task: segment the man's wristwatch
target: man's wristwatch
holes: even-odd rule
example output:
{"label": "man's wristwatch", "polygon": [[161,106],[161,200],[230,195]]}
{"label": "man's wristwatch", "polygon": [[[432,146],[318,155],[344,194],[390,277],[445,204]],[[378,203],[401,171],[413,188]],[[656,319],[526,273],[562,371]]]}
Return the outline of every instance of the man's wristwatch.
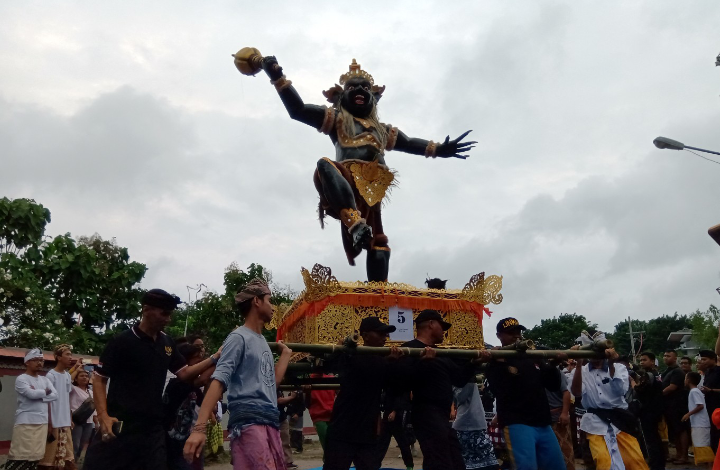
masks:
{"label": "man's wristwatch", "polygon": [[219,359],[217,358],[213,355],[210,357],[213,365],[216,365],[217,364]]}

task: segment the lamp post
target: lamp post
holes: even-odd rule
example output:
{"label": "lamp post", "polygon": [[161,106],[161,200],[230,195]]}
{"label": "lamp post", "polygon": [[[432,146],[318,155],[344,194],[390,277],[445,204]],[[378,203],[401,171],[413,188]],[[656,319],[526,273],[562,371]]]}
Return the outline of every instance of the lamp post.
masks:
{"label": "lamp post", "polygon": [[[199,294],[203,287],[207,288],[206,284],[201,283],[194,287],[190,286],[186,286],[188,290],[188,304],[192,303],[191,302],[190,291],[195,291],[195,301],[197,301],[197,298]],[[189,317],[189,313],[187,314],[186,315],[186,319],[184,331],[184,336],[187,336],[188,321]]]}
{"label": "lamp post", "polygon": [[[720,155],[720,152],[713,151],[689,146],[687,146],[680,142],[661,136],[654,139],[653,142],[656,147],[660,149],[683,150],[690,149],[712,154]],[[708,233],[720,246],[720,223],[708,229]],[[720,56],[718,56],[718,65],[720,65]],[[720,163],[711,159],[706,159],[716,163]]]}
{"label": "lamp post", "polygon": [[720,155],[719,152],[688,146],[678,141],[664,137],[658,137],[653,140],[654,145],[658,148],[661,149],[682,150],[689,149],[700,151],[717,155]]}

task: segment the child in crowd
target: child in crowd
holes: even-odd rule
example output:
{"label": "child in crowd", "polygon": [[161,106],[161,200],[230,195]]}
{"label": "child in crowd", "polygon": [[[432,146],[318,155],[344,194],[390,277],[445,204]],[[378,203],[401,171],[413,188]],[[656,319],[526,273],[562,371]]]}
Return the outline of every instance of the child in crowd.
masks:
{"label": "child in crowd", "polygon": [[715,456],[711,447],[710,436],[710,422],[705,403],[705,399],[703,393],[697,388],[701,378],[697,372],[687,372],[685,380],[685,386],[690,389],[688,400],[688,406],[689,412],[682,417],[682,421],[690,421],[691,425],[691,433],[694,452],[695,464],[706,463],[713,463]]}

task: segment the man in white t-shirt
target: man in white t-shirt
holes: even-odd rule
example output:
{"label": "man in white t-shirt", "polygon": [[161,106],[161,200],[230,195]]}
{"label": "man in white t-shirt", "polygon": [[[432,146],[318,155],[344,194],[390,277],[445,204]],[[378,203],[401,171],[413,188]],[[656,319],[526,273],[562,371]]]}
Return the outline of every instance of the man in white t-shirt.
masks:
{"label": "man in white t-shirt", "polygon": [[27,371],[16,378],[15,389],[17,396],[17,405],[11,443],[5,470],[17,470],[31,468],[43,457],[47,435],[48,415],[48,408],[47,404],[57,399],[57,393],[53,386],[47,378],[38,374],[42,369],[44,362],[43,353],[38,349],[31,349],[25,356],[24,361]]}
{"label": "man in white t-shirt", "polygon": [[71,367],[72,361],[71,345],[61,344],[56,347],[54,351],[56,366],[46,374],[46,378],[51,382],[58,394],[58,399],[49,404],[50,418],[48,429],[48,440],[44,457],[39,463],[38,469],[45,470],[60,468],[67,470],[75,470],[75,466],[71,431],[73,426],[70,408],[70,393],[72,389],[71,375],[66,371]]}

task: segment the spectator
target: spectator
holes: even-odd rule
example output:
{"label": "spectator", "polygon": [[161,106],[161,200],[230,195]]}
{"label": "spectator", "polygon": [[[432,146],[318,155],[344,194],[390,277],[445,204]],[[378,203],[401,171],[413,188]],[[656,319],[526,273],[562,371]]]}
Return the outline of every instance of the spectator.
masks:
{"label": "spectator", "polygon": [[[320,443],[323,450],[325,449],[327,432],[328,427],[331,417],[336,394],[333,390],[311,390],[311,387],[307,386],[303,389],[308,410]],[[329,374],[319,374],[315,373],[310,375],[311,378],[329,378],[334,376]]]}
{"label": "spectator", "polygon": [[163,404],[163,391],[167,371],[173,372],[180,380],[192,382],[204,371],[212,367],[217,359],[211,358],[189,367],[172,340],[162,331],[170,322],[172,313],[181,302],[179,298],[160,289],[151,289],[141,298],[142,312],[141,321],[109,341],[100,357],[100,363],[94,372],[93,383],[94,399],[101,429],[92,441],[85,457],[84,470],[145,469],[164,469],[167,465],[165,430],[163,423],[165,411]]}
{"label": "spectator", "polygon": [[668,427],[669,439],[675,444],[676,452],[676,456],[672,463],[679,464],[686,464],[688,460],[689,432],[689,423],[682,421],[682,417],[687,411],[687,396],[684,390],[685,378],[685,374],[679,367],[677,363],[677,353],[673,350],[667,350],[663,356],[663,360],[667,367],[666,371],[662,374],[664,411],[665,419]]}
{"label": "spectator", "polygon": [[277,394],[278,398],[279,423],[280,427],[279,429],[285,460],[286,467],[289,469],[294,469],[298,467],[293,462],[290,440],[290,428],[288,418],[287,408],[290,403],[296,399],[296,392],[290,392],[286,398],[281,391],[278,390]]}
{"label": "spectator", "polygon": [[32,349],[26,353],[24,360],[26,371],[16,378],[15,389],[17,396],[17,408],[15,414],[15,420],[8,457],[5,467],[6,470],[34,470],[45,453],[48,434],[48,404],[58,399],[58,395],[52,383],[46,377],[39,375],[44,363],[42,352],[38,349]]}
{"label": "spectator", "polygon": [[700,380],[700,375],[696,372],[691,371],[686,376],[686,386],[689,390],[688,405],[689,412],[683,416],[682,421],[690,421],[691,427],[693,449],[695,464],[698,465],[702,463],[714,463],[715,456],[710,445],[710,419],[705,408],[705,400],[703,394],[697,387]]}
{"label": "spectator", "polygon": [[463,388],[453,387],[454,396],[457,409],[456,418],[452,426],[458,435],[462,451],[462,456],[467,470],[473,470],[477,469],[492,470],[498,469],[499,465],[495,455],[492,442],[487,432],[487,422],[485,418],[485,411],[480,396],[477,384],[469,381]]}
{"label": "spectator", "polygon": [[288,404],[287,411],[289,417],[290,437],[290,444],[294,451],[293,453],[303,453],[303,429],[304,413],[306,409],[304,402],[304,395],[302,391],[298,390],[295,395],[295,399]]}
{"label": "spectator", "polygon": [[72,435],[72,424],[70,404],[70,393],[72,389],[72,381],[68,371],[73,363],[71,348],[69,344],[61,344],[56,347],[54,351],[56,366],[46,374],[46,378],[52,383],[59,397],[50,403],[50,417],[48,427],[48,440],[44,456],[38,465],[38,469],[50,469],[64,467],[70,470],[75,469]]}
{"label": "spectator", "polygon": [[568,389],[566,376],[561,373],[561,381],[559,390],[553,391],[546,389],[546,393],[550,410],[552,423],[551,426],[560,446],[565,462],[565,466],[567,470],[575,470],[575,466],[574,451],[572,443],[574,439],[571,434],[570,421],[575,417],[570,415],[571,398],[571,394]]}
{"label": "spectator", "polygon": [[[705,396],[706,407],[709,416],[712,417],[712,413],[720,407],[720,366],[717,366],[717,357],[714,350],[701,350],[699,354],[700,356],[697,363],[697,367],[704,375],[703,383],[700,389]],[[711,426],[711,446],[716,455],[718,452],[718,442],[720,439],[720,430],[715,426]]]}
{"label": "spectator", "polygon": [[688,356],[683,356],[680,360],[680,367],[682,371],[686,374],[692,371],[692,358]]}
{"label": "spectator", "polygon": [[378,440],[378,450],[377,454],[380,464],[386,454],[392,438],[394,438],[401,453],[401,457],[405,466],[410,469],[414,468],[414,457],[418,453],[412,448],[413,442],[408,432],[408,426],[410,426],[410,411],[411,407],[410,392],[405,392],[401,393],[395,390],[387,389],[383,392],[382,407],[383,411]]}
{"label": "spectator", "polygon": [[238,292],[234,298],[245,323],[230,333],[223,344],[222,353],[198,414],[198,425],[194,426],[184,448],[184,454],[187,461],[199,457],[206,440],[207,422],[223,392],[228,391],[228,404],[230,415],[228,427],[233,468],[237,470],[284,470],[285,464],[279,430],[279,415],[277,405],[277,385],[283,380],[292,352],[282,341],[278,341],[279,361],[273,365],[273,355],[262,333],[264,325],[273,318],[273,307],[270,301],[271,291],[264,280],[254,280]]}
{"label": "spectator", "polygon": [[573,395],[581,394],[583,404],[587,411],[581,421],[581,429],[586,432],[594,462],[597,470],[607,470],[619,468],[638,470],[648,468],[636,438],[636,418],[627,411],[628,405],[624,398],[629,387],[628,372],[625,366],[615,362],[619,356],[614,349],[606,349],[606,359],[591,359],[587,365],[577,367],[573,378],[572,387]]}
{"label": "spectator", "polygon": [[659,429],[662,421],[663,413],[663,386],[655,366],[656,356],[651,352],[645,351],[640,354],[640,370],[637,374],[637,379],[635,387],[635,396],[640,403],[639,418],[647,453],[650,470],[664,470],[666,461],[665,453]]}
{"label": "spectator", "polygon": [[[556,391],[560,389],[561,373],[556,368],[544,363],[537,364],[531,359],[522,356],[504,359],[491,360],[490,352],[484,349],[481,353],[481,360],[489,363],[486,374],[491,388],[497,399],[497,416],[500,427],[504,428],[505,440],[513,461],[518,465],[517,469],[532,469],[537,468],[560,469],[565,467],[564,457],[558,441],[551,427],[552,421],[546,390]],[[496,328],[497,335],[503,346],[511,345],[522,339],[522,331],[527,329],[514,318],[506,318],[499,321]]]}
{"label": "spectator", "polygon": [[[167,465],[170,470],[193,470],[193,468],[203,468],[203,460],[201,455],[194,467],[186,462],[183,455],[183,448],[192,428],[197,422],[197,407],[201,406],[203,399],[203,393],[201,387],[203,380],[199,380],[195,383],[188,383],[175,377],[170,380],[164,392],[163,399],[166,409],[166,443]],[[184,358],[188,366],[193,366],[203,361],[204,353],[200,348],[190,343],[184,343],[177,346],[178,351]]]}
{"label": "spectator", "polygon": [[[75,412],[85,401],[93,399],[93,392],[89,385],[90,379],[90,375],[88,371],[80,368],[75,375],[72,389],[70,393],[70,405],[71,413]],[[95,410],[85,423],[76,423],[72,431],[73,451],[77,462],[78,461],[82,450],[86,448],[90,441],[93,431],[97,424],[97,414]]]}

